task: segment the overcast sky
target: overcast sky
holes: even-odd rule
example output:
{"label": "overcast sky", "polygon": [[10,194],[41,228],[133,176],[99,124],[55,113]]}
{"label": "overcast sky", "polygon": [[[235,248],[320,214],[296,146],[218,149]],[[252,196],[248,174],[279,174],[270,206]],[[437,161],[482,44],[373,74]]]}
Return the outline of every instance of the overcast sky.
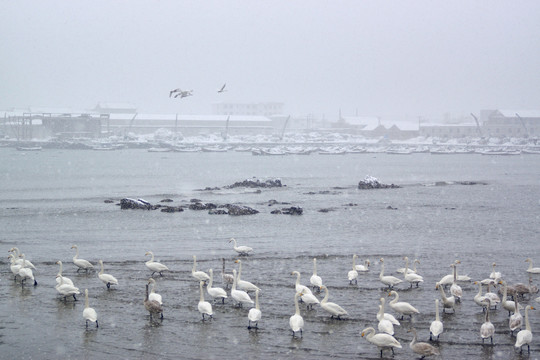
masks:
{"label": "overcast sky", "polygon": [[[38,106],[90,109],[100,102],[131,102],[140,112],[210,114],[213,102],[284,102],[286,114],[324,116],[328,119],[337,118],[340,109],[344,115],[373,115],[416,120],[419,116],[441,116],[445,113],[466,115],[487,108],[516,109],[540,109],[540,1],[359,1],[290,1],[227,1],[223,0],[167,1],[12,1],[0,0],[0,108]],[[193,89],[194,96],[182,99],[169,99],[169,89]],[[227,92],[219,94],[215,91],[227,82]]]}

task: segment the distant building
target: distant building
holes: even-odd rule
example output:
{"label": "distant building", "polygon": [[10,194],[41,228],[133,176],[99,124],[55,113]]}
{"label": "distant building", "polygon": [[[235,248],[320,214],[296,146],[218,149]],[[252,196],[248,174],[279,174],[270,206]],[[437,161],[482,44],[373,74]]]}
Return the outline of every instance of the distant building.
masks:
{"label": "distant building", "polygon": [[381,118],[374,116],[346,116],[342,117],[340,114],[339,120],[331,124],[332,129],[339,132],[344,132],[362,135],[368,138],[384,138],[397,140],[401,140],[416,137],[418,136],[418,126],[416,123],[412,123],[385,121],[387,123],[383,125]]}
{"label": "distant building", "polygon": [[212,107],[213,107],[213,114],[218,115],[248,115],[269,116],[276,115],[284,113],[284,104],[279,102],[246,103],[219,102],[221,103],[214,103]]}
{"label": "distant building", "polygon": [[100,114],[125,113],[123,114],[135,114],[137,111],[136,107],[130,103],[123,103],[103,102],[99,102],[93,110],[93,112]]}
{"label": "distant building", "polygon": [[482,124],[484,135],[490,137],[515,137],[524,138],[533,137],[537,138],[540,134],[540,110],[482,110],[480,114],[480,120]]}

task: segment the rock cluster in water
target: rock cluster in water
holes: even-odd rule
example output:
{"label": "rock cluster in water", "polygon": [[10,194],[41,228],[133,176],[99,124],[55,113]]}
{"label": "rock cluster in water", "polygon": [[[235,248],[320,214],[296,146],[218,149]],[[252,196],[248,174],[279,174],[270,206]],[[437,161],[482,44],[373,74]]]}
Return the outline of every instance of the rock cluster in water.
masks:
{"label": "rock cluster in water", "polygon": [[[270,188],[281,187],[286,186],[282,184],[280,179],[272,179],[262,180],[255,178],[251,178],[228,185],[223,187],[225,189],[230,189],[242,187],[249,188]],[[207,191],[211,191],[222,190],[222,188],[218,187],[207,187],[201,190]]]}
{"label": "rock cluster in water", "polygon": [[380,183],[378,179],[369,175],[364,178],[366,179],[360,181],[358,185],[358,189],[375,189],[396,188],[400,188],[400,186],[393,184],[386,184]]}
{"label": "rock cluster in water", "polygon": [[271,214],[277,214],[296,215],[302,215],[303,213],[303,209],[300,207],[289,207],[291,208],[286,208],[278,209],[271,211]]}
{"label": "rock cluster in water", "polygon": [[[211,203],[204,203],[198,199],[191,199],[190,204],[177,206],[163,205],[160,204],[154,205],[142,199],[124,198],[120,200],[120,206],[122,210],[131,209],[154,210],[160,209],[161,212],[173,213],[176,212],[182,212],[185,208],[196,211],[207,210],[209,214],[216,215],[229,215],[236,216],[257,214],[259,211],[250,207],[246,206],[231,204],[218,205]],[[168,200],[160,202],[172,202]]]}

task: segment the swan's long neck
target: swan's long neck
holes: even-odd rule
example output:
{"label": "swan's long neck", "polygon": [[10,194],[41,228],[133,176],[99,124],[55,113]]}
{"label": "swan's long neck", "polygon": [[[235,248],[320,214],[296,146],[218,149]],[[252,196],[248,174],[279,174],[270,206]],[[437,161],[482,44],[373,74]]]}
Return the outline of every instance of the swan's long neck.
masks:
{"label": "swan's long neck", "polygon": [[482,296],[482,284],[479,282],[478,281],[479,289],[477,296]]}
{"label": "swan's long neck", "polygon": [[316,260],[314,257],[314,266],[313,275],[317,275],[317,269]]}
{"label": "swan's long neck", "polygon": [[328,299],[329,295],[329,293],[327,287],[323,288],[325,289],[325,295],[322,301],[320,302],[322,303],[326,303]]}
{"label": "swan's long neck", "polygon": [[193,259],[194,261],[193,266],[192,273],[196,271],[196,257],[194,254]]}
{"label": "swan's long neck", "polygon": [[444,300],[448,299],[447,298],[444,292],[443,287],[441,284],[439,287],[438,287],[441,294],[442,299]]}
{"label": "swan's long neck", "polygon": [[209,287],[207,288],[212,288],[213,280],[213,270],[211,269],[209,269],[209,276],[210,278],[207,286]]}
{"label": "swan's long neck", "polygon": [[204,302],[203,284],[203,281],[200,281],[200,302]]}
{"label": "swan's long neck", "polygon": [[258,311],[259,309],[259,292],[257,289],[255,296],[256,295],[255,307]]}
{"label": "swan's long neck", "polygon": [[151,256],[150,262],[154,262],[154,256],[153,252],[149,251],[149,253]]}
{"label": "swan's long neck", "polygon": [[507,284],[504,280],[503,283],[503,297],[502,302],[505,303],[507,302]]}
{"label": "swan's long neck", "polygon": [[356,256],[353,256],[352,269],[352,270],[356,270]]}
{"label": "swan's long neck", "polygon": [[399,297],[399,294],[397,292],[393,291],[392,290],[391,295],[394,295],[395,296],[393,300],[389,302],[391,303],[389,304],[394,304],[398,301]]}
{"label": "swan's long neck", "polygon": [[527,261],[529,264],[528,270],[532,270],[533,266],[533,265],[531,260],[527,260]]}
{"label": "swan's long neck", "polygon": [[59,271],[58,275],[62,276],[63,267],[62,266],[62,262],[60,261],[58,261],[59,267]]}
{"label": "swan's long neck", "polygon": [[381,298],[381,305],[379,307],[379,313],[378,313],[382,321],[383,318],[384,320],[384,304]]}
{"label": "swan's long neck", "polygon": [[86,288],[85,293],[85,308],[88,308],[89,306],[88,291]]}
{"label": "swan's long neck", "polygon": [[410,344],[411,347],[414,346],[415,342],[416,344],[417,338],[417,334],[415,330],[413,329],[410,330],[413,332],[413,338]]}
{"label": "swan's long neck", "polygon": [[486,311],[485,322],[490,322],[489,317],[489,306],[486,306]]}
{"label": "swan's long neck", "polygon": [[404,273],[406,274],[408,273],[409,265],[409,261],[408,257],[405,258],[406,262],[405,271]]}
{"label": "swan's long neck", "polygon": [[296,272],[296,277],[297,275],[296,282],[296,286],[299,286],[300,284],[300,278],[301,276],[299,272]]}
{"label": "swan's long neck", "polygon": [[102,275],[104,271],[103,261],[100,260],[100,269],[101,269],[99,273],[99,275]]}
{"label": "swan's long neck", "polygon": [[233,269],[233,282],[232,286],[231,291],[236,291],[237,278],[237,274],[235,269]]}
{"label": "swan's long neck", "polygon": [[150,282],[152,286],[151,290],[150,291],[151,293],[155,293],[155,288],[156,284],[154,280],[152,279],[153,281]]}
{"label": "swan's long neck", "polygon": [[417,272],[417,268],[416,267],[417,261],[414,261],[413,266],[413,270],[416,274]]}
{"label": "swan's long neck", "polygon": [[298,300],[299,293],[296,293],[294,297],[295,307],[295,315],[300,315],[300,311],[299,307]]}
{"label": "swan's long neck", "polygon": [[225,272],[225,259],[222,259],[222,274],[226,273]]}
{"label": "swan's long neck", "polygon": [[18,248],[16,247],[14,247],[13,250],[15,254],[15,255],[17,259],[20,255],[20,252]]}
{"label": "swan's long neck", "polygon": [[240,260],[239,263],[238,276],[237,274],[238,278],[238,282],[241,278],[241,276],[242,264]]}
{"label": "swan's long neck", "polygon": [[76,253],[73,259],[77,259],[79,255],[79,252],[78,247],[75,247],[76,251]]}
{"label": "swan's long neck", "polygon": [[24,269],[26,265],[25,254],[21,254],[23,260],[21,266],[20,270],[21,269]]}
{"label": "swan's long neck", "polygon": [[381,279],[384,275],[384,262],[381,262],[381,271],[379,276]]}
{"label": "swan's long neck", "polygon": [[367,332],[366,338],[369,339],[371,339],[375,334],[375,329],[371,327],[366,330]]}
{"label": "swan's long neck", "polygon": [[[526,330],[531,331],[531,327],[529,321],[528,312],[530,308],[530,306],[527,306],[525,309],[525,320]],[[516,309],[517,307],[517,302],[516,304]]]}
{"label": "swan's long neck", "polygon": [[436,321],[440,321],[439,312],[439,301],[437,298],[435,302],[436,304]]}
{"label": "swan's long neck", "polygon": [[148,301],[149,299],[149,294],[148,290],[149,286],[150,285],[146,284],[146,290],[145,297],[145,301]]}
{"label": "swan's long neck", "polygon": [[456,267],[457,268],[455,264],[452,265],[453,269],[453,280],[455,284],[457,280],[457,271]]}

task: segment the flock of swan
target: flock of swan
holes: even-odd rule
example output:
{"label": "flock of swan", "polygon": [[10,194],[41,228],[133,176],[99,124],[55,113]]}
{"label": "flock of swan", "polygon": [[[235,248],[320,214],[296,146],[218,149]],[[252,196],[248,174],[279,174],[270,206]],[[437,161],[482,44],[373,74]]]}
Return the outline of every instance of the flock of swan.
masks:
{"label": "flock of swan", "polygon": [[[474,303],[481,307],[484,314],[484,321],[478,330],[483,344],[487,339],[492,345],[496,327],[490,322],[490,312],[495,311],[499,305],[508,312],[510,335],[515,337],[515,349],[522,352],[525,345],[529,353],[532,340],[532,332],[529,320],[529,311],[536,308],[530,304],[523,307],[524,297],[538,292],[538,288],[533,285],[531,276],[528,285],[521,283],[508,285],[493,262],[491,274],[485,279],[473,282],[478,286],[478,292],[474,297]],[[405,267],[397,269],[398,276],[386,275],[384,259],[380,258],[379,282],[387,289],[388,296],[393,298],[387,303],[385,297],[380,298],[379,310],[376,315],[378,333],[373,326],[361,330],[361,336],[379,349],[381,358],[385,349],[394,353],[394,348],[402,348],[401,344],[394,336],[394,326],[400,326],[400,321],[392,314],[385,312],[387,304],[402,321],[405,316],[412,317],[420,312],[412,304],[399,300],[399,294],[395,289],[396,285],[409,283],[409,288],[419,287],[425,279],[417,272],[416,265],[421,263],[415,259],[410,269],[408,257],[404,257]],[[257,329],[262,316],[259,300],[260,288],[252,283],[242,279],[242,263],[240,259],[235,260],[239,270],[233,269],[231,274],[225,272],[225,259],[222,259],[221,281],[225,288],[214,286],[212,268],[207,273],[197,269],[197,258],[193,254],[192,278],[198,282],[200,295],[197,308],[203,321],[214,318],[213,304],[205,299],[205,292],[215,302],[225,303],[226,299],[232,298],[237,307],[252,306],[247,313],[248,329]],[[458,275],[457,269],[461,262],[457,260],[450,265],[453,271],[436,282],[435,287],[440,294],[440,299],[435,299],[435,319],[431,322],[429,330],[431,343],[418,341],[415,327],[411,327],[408,331],[413,333],[413,338],[409,345],[411,350],[422,357],[440,354],[438,347],[434,346],[445,329],[438,310],[442,306],[442,312],[456,313],[456,304],[462,301],[463,292],[459,283],[473,280],[465,275]],[[293,337],[303,337],[304,321],[300,309],[300,302],[305,304],[308,311],[317,305],[335,319],[340,319],[350,314],[341,306],[329,300],[329,290],[317,272],[317,259],[313,257],[313,273],[309,281],[309,286],[301,284],[301,273],[293,270],[290,275],[296,277],[294,296],[290,295],[294,302],[295,312],[289,319],[289,324]],[[151,273],[147,283],[143,304],[152,322],[155,315],[163,320],[163,305],[162,296],[156,292],[156,282],[153,277],[156,274],[163,277],[163,272],[170,271],[166,265],[154,260],[153,251],[147,251],[144,255],[152,257],[144,263]],[[29,282],[36,286],[37,282],[32,271],[36,267],[15,247],[9,250],[10,269],[16,279],[23,286]],[[62,275],[63,265],[61,261],[56,261],[59,266],[55,288],[65,302],[69,296],[76,300],[80,292],[71,279]],[[353,255],[351,268],[345,275],[350,284],[358,284],[359,273],[369,273],[371,261],[365,260],[363,264],[355,264],[359,256]],[[84,289],[85,303],[82,315],[87,329],[89,323],[95,323],[96,328],[99,327],[97,312],[89,306],[88,289]],[[71,248],[76,250],[73,260],[78,272],[83,271],[88,272],[94,269],[92,263],[79,257],[79,248],[74,244]],[[97,274],[98,279],[108,288],[119,283],[113,275],[105,273],[103,261],[99,259],[100,270]],[[239,255],[246,256],[253,252],[253,248],[246,246],[238,246],[236,240],[232,237],[233,248]],[[533,267],[532,260],[528,258],[529,267],[525,270],[529,274],[540,274],[540,268]],[[490,288],[501,285],[502,298]],[[324,290],[324,296],[321,301],[316,295]],[[520,313],[524,308],[524,318]],[[534,300],[540,302],[540,296]]]}

